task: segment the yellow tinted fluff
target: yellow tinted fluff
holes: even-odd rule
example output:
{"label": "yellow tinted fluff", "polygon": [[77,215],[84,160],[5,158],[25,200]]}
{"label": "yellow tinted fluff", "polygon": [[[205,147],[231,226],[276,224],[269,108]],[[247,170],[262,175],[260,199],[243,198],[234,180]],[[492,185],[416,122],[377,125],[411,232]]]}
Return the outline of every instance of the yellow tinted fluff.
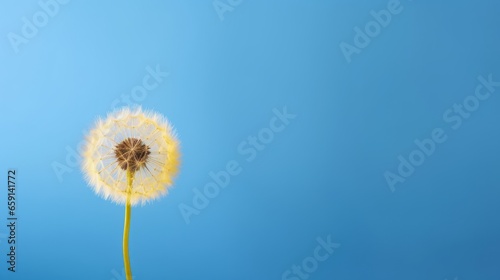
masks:
{"label": "yellow tinted fluff", "polygon": [[119,204],[127,204],[127,171],[120,168],[115,152],[116,146],[127,138],[134,138],[139,139],[149,147],[150,153],[144,166],[135,172],[130,197],[130,204],[135,205],[156,199],[166,194],[167,188],[172,185],[174,176],[177,174],[180,160],[179,143],[173,130],[167,119],[156,113],[143,111],[139,108],[133,110],[127,107],[109,114],[106,119],[99,119],[94,127],[87,135],[85,148],[82,155],[83,159],[82,169],[89,184],[98,195],[111,200]]}

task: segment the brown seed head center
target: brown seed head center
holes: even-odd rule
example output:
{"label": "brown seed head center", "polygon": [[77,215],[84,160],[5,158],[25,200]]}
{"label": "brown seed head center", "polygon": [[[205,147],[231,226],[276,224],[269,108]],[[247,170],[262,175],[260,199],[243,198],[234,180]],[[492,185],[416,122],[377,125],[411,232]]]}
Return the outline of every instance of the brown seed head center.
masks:
{"label": "brown seed head center", "polygon": [[115,146],[114,150],[115,156],[119,165],[121,169],[126,170],[133,172],[137,171],[146,164],[149,154],[151,154],[150,147],[145,144],[142,140],[135,138],[127,138]]}

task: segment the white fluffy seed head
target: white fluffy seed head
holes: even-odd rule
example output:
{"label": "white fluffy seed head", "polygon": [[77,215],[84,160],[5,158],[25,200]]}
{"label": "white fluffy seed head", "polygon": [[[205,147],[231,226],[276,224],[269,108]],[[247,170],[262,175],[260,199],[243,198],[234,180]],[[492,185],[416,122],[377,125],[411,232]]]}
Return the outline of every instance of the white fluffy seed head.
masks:
{"label": "white fluffy seed head", "polygon": [[[173,179],[178,171],[180,161],[179,142],[173,129],[166,118],[156,113],[144,111],[140,108],[133,109],[124,108],[108,114],[107,118],[97,120],[94,128],[88,133],[82,156],[82,169],[86,179],[96,194],[120,204],[125,204],[127,200],[127,170],[124,166],[132,167],[134,175],[131,191],[130,204],[135,205],[156,199],[166,194],[168,188],[173,184]],[[147,149],[143,151],[137,152],[137,149]],[[147,150],[147,157],[142,153]],[[127,149],[131,149],[130,153]]]}

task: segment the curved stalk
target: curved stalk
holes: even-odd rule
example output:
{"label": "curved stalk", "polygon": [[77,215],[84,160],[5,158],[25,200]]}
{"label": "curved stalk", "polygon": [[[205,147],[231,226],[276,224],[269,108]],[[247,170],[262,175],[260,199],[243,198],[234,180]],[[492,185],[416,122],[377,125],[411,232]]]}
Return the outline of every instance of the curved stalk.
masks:
{"label": "curved stalk", "polygon": [[126,280],[132,280],[132,275],[129,257],[129,250],[128,246],[129,240],[129,234],[131,214],[131,202],[130,204],[132,185],[134,177],[134,172],[127,170],[127,181],[128,185],[127,192],[127,199],[125,209],[124,231],[123,236],[123,255],[125,271],[126,276]]}

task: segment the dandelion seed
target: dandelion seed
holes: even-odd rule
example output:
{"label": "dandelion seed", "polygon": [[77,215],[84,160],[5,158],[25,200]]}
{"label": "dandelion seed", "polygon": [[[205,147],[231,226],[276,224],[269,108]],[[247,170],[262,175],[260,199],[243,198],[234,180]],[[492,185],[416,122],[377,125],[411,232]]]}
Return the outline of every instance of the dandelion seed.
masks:
{"label": "dandelion seed", "polygon": [[[167,190],[173,183],[173,178],[178,171],[179,159],[179,144],[172,127],[165,118],[155,113],[143,112],[140,108],[135,110],[127,108],[112,113],[104,120],[98,120],[96,126],[89,132],[83,155],[83,170],[89,184],[98,195],[111,200],[119,204],[126,204],[129,191],[131,205],[142,204],[166,194]],[[127,171],[134,174],[132,188],[128,188]]]}
{"label": "dandelion seed", "polygon": [[143,112],[141,108],[133,110],[125,108],[109,114],[105,120],[98,120],[95,126],[88,134],[84,151],[82,169],[89,184],[97,194],[116,203],[125,205],[125,216],[123,242],[123,252],[126,280],[132,279],[132,274],[130,266],[128,251],[128,245],[131,211],[131,206],[141,203],[142,204],[160,197],[167,193],[167,188],[173,184],[173,178],[178,172],[180,154],[179,149],[179,144],[172,127],[166,119],[158,114],[150,112]]}

